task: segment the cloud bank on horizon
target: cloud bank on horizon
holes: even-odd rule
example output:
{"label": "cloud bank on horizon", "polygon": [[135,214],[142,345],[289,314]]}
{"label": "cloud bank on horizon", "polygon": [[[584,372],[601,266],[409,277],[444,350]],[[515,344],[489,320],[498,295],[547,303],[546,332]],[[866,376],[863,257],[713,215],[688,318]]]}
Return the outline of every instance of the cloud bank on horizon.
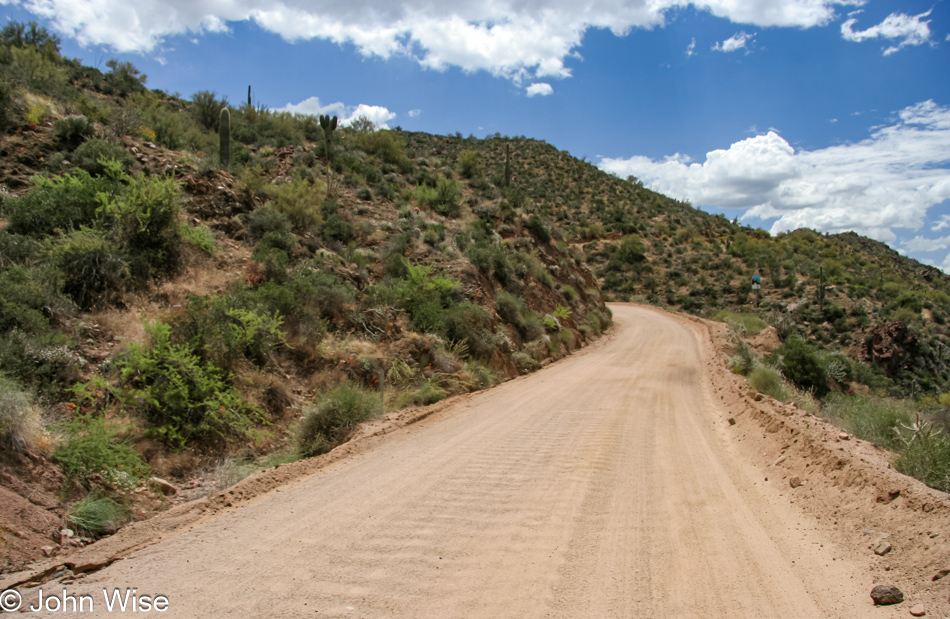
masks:
{"label": "cloud bank on horizon", "polygon": [[[84,45],[107,45],[120,52],[152,52],[171,36],[227,32],[231,23],[251,21],[289,41],[321,39],[354,45],[365,56],[387,58],[399,54],[411,57],[424,67],[440,71],[452,66],[467,72],[485,71],[520,83],[541,77],[564,78],[572,76],[565,59],[577,56],[584,36],[589,29],[604,29],[623,37],[633,29],[663,27],[670,13],[690,6],[742,25],[806,28],[825,26],[839,18],[838,8],[863,6],[868,0],[652,0],[593,0],[580,6],[569,0],[501,0],[489,3],[472,0],[453,2],[384,0],[135,0],[0,0],[0,4],[19,6],[50,21],[57,30]],[[856,12],[841,26],[843,38],[858,42],[882,37],[891,43],[886,54],[908,45],[918,45],[931,39],[927,23],[920,20],[929,13],[912,17],[896,13],[878,25],[855,32]],[[722,43],[721,51],[740,50],[750,37],[743,32]]]}
{"label": "cloud bank on horizon", "polygon": [[[324,115],[338,115],[340,125],[345,127],[362,117],[368,119],[377,127],[381,129],[389,129],[388,122],[396,118],[397,114],[382,106],[362,104],[355,106],[347,106],[341,102],[337,102],[325,105],[321,103],[318,97],[312,96],[296,104],[290,103],[277,110],[294,114],[302,114],[315,116]],[[413,110],[408,113],[410,117],[417,116],[421,111]]]}
{"label": "cloud bank on horizon", "polygon": [[[874,129],[865,140],[812,151],[796,150],[775,131],[733,143],[728,149],[711,150],[701,164],[677,154],[660,161],[641,156],[601,159],[598,166],[621,177],[635,176],[651,189],[703,206],[745,210],[742,219],[774,220],[772,234],[807,227],[830,233],[851,230],[893,245],[897,239],[896,229],[918,230],[924,226],[928,209],[950,199],[950,109],[927,100],[899,111],[891,124]],[[907,250],[930,251],[943,248],[950,240],[917,238],[904,244]],[[950,217],[933,226],[934,231],[950,227]],[[943,267],[950,269],[950,257]]]}

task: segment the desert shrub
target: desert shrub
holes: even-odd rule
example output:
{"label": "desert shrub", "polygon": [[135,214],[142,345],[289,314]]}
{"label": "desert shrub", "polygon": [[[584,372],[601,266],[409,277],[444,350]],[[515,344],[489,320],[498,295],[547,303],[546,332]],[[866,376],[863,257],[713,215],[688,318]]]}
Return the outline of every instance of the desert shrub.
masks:
{"label": "desert shrub", "polygon": [[124,189],[107,200],[103,199],[97,213],[102,227],[111,232],[113,238],[128,254],[131,274],[144,280],[155,275],[173,272],[179,265],[179,246],[181,239],[179,220],[181,198],[179,184],[172,178],[147,177],[143,175],[132,177],[124,173],[116,161],[104,161],[106,176],[124,184]]}
{"label": "desert shrub", "polygon": [[475,387],[479,389],[489,387],[498,383],[498,375],[482,362],[472,360],[465,363],[465,369],[471,376],[474,381]]}
{"label": "desert shrub", "polygon": [[528,353],[519,351],[514,353],[511,358],[512,362],[515,366],[520,374],[524,375],[539,370],[541,365]]}
{"label": "desert shrub", "polygon": [[75,116],[71,116],[55,121],[54,127],[56,137],[68,150],[74,150],[85,141],[94,135],[95,131],[93,124],[84,116],[79,115]]}
{"label": "desert shrub", "polygon": [[315,456],[330,450],[345,439],[355,426],[381,413],[381,402],[378,394],[349,383],[345,383],[336,387],[323,396],[315,406],[307,407],[298,438],[298,448],[304,457]]}
{"label": "desert shrub", "polygon": [[47,333],[51,327],[51,320],[64,322],[73,315],[75,307],[68,299],[60,294],[62,274],[50,264],[29,267],[12,263],[0,271],[0,330],[7,334],[16,329],[32,335]]}
{"label": "desert shrub", "polygon": [[74,173],[53,177],[37,177],[33,180],[34,188],[24,196],[7,200],[2,207],[9,222],[8,230],[13,233],[37,236],[49,235],[57,231],[65,232],[94,224],[97,210],[100,204],[97,196],[101,193],[109,194],[116,189],[115,184],[107,179],[94,178],[84,170],[78,170]]}
{"label": "desert shrub", "polygon": [[74,165],[94,176],[102,176],[106,171],[105,161],[117,161],[124,171],[129,171],[134,161],[130,153],[123,147],[114,145],[103,139],[93,138],[83,143],[72,153],[71,160]]}
{"label": "desert shrub", "polygon": [[66,436],[53,453],[53,457],[60,465],[67,478],[76,481],[88,489],[97,476],[114,485],[122,487],[134,486],[140,480],[148,475],[149,469],[140,456],[127,441],[120,438],[115,430],[109,427],[108,422],[101,417],[77,416],[63,424],[61,429]]}
{"label": "desert shrub", "polygon": [[347,221],[337,213],[332,213],[326,217],[326,219],[320,229],[320,234],[324,239],[341,243],[348,243],[353,240],[356,236],[355,230],[352,224]]}
{"label": "desert shrub", "polygon": [[536,214],[532,214],[529,218],[526,225],[527,229],[542,243],[549,243],[551,240],[551,234],[541,218]]}
{"label": "desert shrub", "polygon": [[559,332],[558,336],[562,345],[565,349],[567,353],[572,353],[576,346],[576,338],[573,331],[569,329],[563,329]]}
{"label": "desert shrub", "polygon": [[389,130],[376,131],[357,133],[354,137],[354,143],[357,148],[369,154],[374,155],[386,163],[405,167],[409,165],[404,152],[407,143],[397,132]]}
{"label": "desert shrub", "polygon": [[414,404],[421,405],[428,405],[439,401],[447,397],[448,393],[435,379],[425,379],[413,395],[411,400]]}
{"label": "desert shrub", "polygon": [[116,300],[126,286],[130,274],[129,265],[119,248],[101,233],[93,230],[84,229],[70,233],[52,248],[53,262],[64,275],[63,292],[71,297],[81,309],[88,310],[100,303],[110,303]]}
{"label": "desert shrub", "polygon": [[455,218],[459,216],[462,196],[461,187],[458,182],[444,177],[438,177],[434,188],[426,185],[420,186],[415,193],[416,198],[420,203],[445,216]]}
{"label": "desert shrub", "polygon": [[902,473],[909,475],[943,492],[950,492],[950,437],[944,434],[921,436],[906,445],[895,462],[895,468]]}
{"label": "desert shrub", "polygon": [[392,287],[392,291],[401,307],[407,311],[413,323],[419,331],[447,335],[446,310],[455,303],[454,294],[459,285],[457,280],[434,275],[432,266],[413,266],[406,259],[406,279],[395,282]]}
{"label": "desert shrub", "polygon": [[232,383],[230,374],[210,361],[203,360],[189,344],[173,344],[171,326],[160,321],[146,325],[147,342],[130,344],[124,358],[117,362],[126,399],[150,426],[150,434],[179,449],[192,441],[207,442],[231,436],[254,438],[260,436],[256,425],[267,422],[263,411],[244,402]]}
{"label": "desert shrub", "polygon": [[484,360],[490,360],[495,350],[495,344],[491,333],[492,315],[488,310],[478,305],[470,303],[461,303],[450,307],[445,311],[445,335],[452,341],[466,343],[471,356]]}
{"label": "desert shrub", "polygon": [[226,98],[218,99],[213,91],[210,92],[202,90],[195,93],[192,97],[190,111],[196,122],[206,130],[217,133],[219,128],[221,110],[226,107],[228,102]]}
{"label": "desert shrub", "polygon": [[780,374],[772,368],[764,367],[759,367],[752,370],[748,376],[748,382],[756,391],[772,397],[780,401],[785,401],[787,397]]}
{"label": "desert shrub", "polygon": [[626,264],[635,264],[645,260],[646,248],[638,235],[632,234],[623,237],[622,241],[617,253],[619,259]]}
{"label": "desert shrub", "polygon": [[280,284],[269,282],[254,289],[240,288],[231,293],[234,297],[232,305],[266,313],[279,312],[286,325],[296,325],[324,320],[343,326],[354,306],[358,291],[333,273],[316,269],[314,264],[305,264],[289,273],[286,281]]}
{"label": "desert shrub", "polygon": [[822,415],[831,419],[859,438],[870,441],[878,445],[891,449],[899,449],[903,445],[897,432],[900,424],[909,424],[916,411],[914,406],[909,402],[887,398],[876,398],[860,395],[854,396],[832,393],[827,398],[822,408]]}
{"label": "desert shrub", "polygon": [[834,379],[838,384],[845,385],[853,380],[854,376],[851,360],[846,356],[840,353],[823,353],[819,355],[820,365],[825,369],[825,373],[828,379]]}
{"label": "desert shrub", "polygon": [[736,339],[734,346],[735,355],[729,358],[728,362],[731,370],[736,374],[749,375],[757,365],[757,359],[754,353],[748,345],[740,339]]}
{"label": "desert shrub", "polygon": [[83,534],[95,536],[106,533],[114,533],[127,519],[129,510],[107,497],[102,497],[95,493],[91,493],[69,507],[66,520]]}
{"label": "desert shrub", "polygon": [[721,321],[731,325],[740,325],[748,335],[756,335],[768,326],[766,322],[754,314],[748,313],[737,313],[729,311],[724,311],[717,313],[713,320]]}
{"label": "desert shrub", "polygon": [[594,334],[592,335],[598,335],[608,328],[612,322],[612,318],[608,311],[604,312],[595,309],[590,311],[587,316],[586,323]]}
{"label": "desert shrub", "polygon": [[773,353],[781,360],[781,371],[786,378],[798,387],[812,393],[818,398],[822,398],[828,393],[829,389],[826,373],[814,348],[807,344],[801,337],[792,336]]}
{"label": "desert shrub", "polygon": [[776,330],[778,336],[783,342],[798,332],[798,326],[794,319],[788,314],[783,312],[773,311],[768,314],[768,321]]}
{"label": "desert shrub", "polygon": [[480,176],[483,172],[483,168],[482,158],[479,152],[474,150],[462,150],[458,156],[458,169],[459,173],[463,178],[470,179]]}
{"label": "desert shrub", "polygon": [[215,232],[205,225],[201,225],[193,226],[185,222],[181,222],[179,232],[182,241],[186,242],[201,250],[213,258],[216,254],[215,242],[216,236]]}
{"label": "desert shrub", "polygon": [[281,236],[290,237],[293,225],[287,215],[280,211],[268,205],[266,205],[254,210],[248,216],[248,220],[247,231],[252,240],[258,241],[264,237],[267,233],[275,233]]}
{"label": "desert shrub", "polygon": [[524,341],[531,341],[544,335],[544,329],[543,320],[528,309],[523,299],[505,291],[501,291],[496,295],[495,308],[501,318],[514,327]]}
{"label": "desert shrub", "polygon": [[505,251],[501,247],[480,241],[469,246],[466,250],[466,255],[472,263],[484,275],[488,277],[494,276],[502,286],[507,287],[512,285],[515,272]]}
{"label": "desert shrub", "polygon": [[21,452],[35,447],[44,431],[42,420],[39,410],[34,404],[32,398],[14,381],[0,374],[0,447],[11,452]]}
{"label": "desert shrub", "polygon": [[261,367],[268,362],[273,351],[284,343],[281,328],[283,320],[278,310],[269,308],[249,296],[227,295],[218,297],[191,296],[185,305],[172,321],[173,341],[187,343],[201,358],[227,370],[232,370],[241,362],[248,361]]}
{"label": "desert shrub", "polygon": [[311,182],[305,179],[294,179],[292,181],[267,187],[267,193],[271,198],[270,204],[272,208],[286,215],[292,224],[295,230],[303,234],[316,231],[321,223],[321,215],[320,206],[326,196],[326,186],[320,181]]}

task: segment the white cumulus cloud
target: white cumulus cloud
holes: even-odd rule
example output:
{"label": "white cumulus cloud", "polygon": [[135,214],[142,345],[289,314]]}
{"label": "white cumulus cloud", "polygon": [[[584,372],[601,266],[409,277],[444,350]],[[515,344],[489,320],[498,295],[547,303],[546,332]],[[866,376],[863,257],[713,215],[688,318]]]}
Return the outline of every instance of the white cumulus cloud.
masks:
{"label": "white cumulus cloud", "polygon": [[696,41],[693,37],[686,51],[686,56],[689,57],[696,55],[695,49],[696,45]]}
{"label": "white cumulus cloud", "polygon": [[421,109],[413,109],[408,112],[408,116],[411,118],[417,118],[422,113]]}
{"label": "white cumulus cloud", "polygon": [[718,51],[727,53],[737,51],[747,47],[747,43],[756,35],[742,31],[738,33],[720,43],[716,43],[712,48],[713,51]]}
{"label": "white cumulus cloud", "polygon": [[888,243],[897,239],[894,229],[920,229],[929,208],[950,198],[950,108],[927,101],[902,109],[892,124],[875,129],[866,140],[813,151],[796,150],[775,131],[736,142],[728,148],[708,152],[705,162],[689,164],[680,156],[659,161],[640,156],[623,159],[602,158],[598,166],[622,177],[634,174],[650,188],[698,205],[746,209],[743,218],[773,219],[772,233],[806,227],[829,232],[852,230]]}
{"label": "white cumulus cloud", "polygon": [[526,94],[528,97],[541,96],[548,96],[554,93],[551,85],[547,83],[534,83],[526,87]]}
{"label": "white cumulus cloud", "polygon": [[386,58],[398,54],[413,58],[423,66],[440,71],[451,66],[470,72],[483,70],[521,83],[541,77],[565,78],[571,74],[565,60],[575,55],[588,29],[608,29],[617,36],[625,36],[631,29],[663,27],[667,13],[688,6],[740,24],[806,28],[826,25],[835,19],[838,6],[860,6],[867,0],[591,0],[580,5],[570,0],[460,0],[452,3],[431,0],[144,0],[4,0],[51,21],[54,29],[84,45],[106,45],[123,52],[151,52],[170,36],[226,31],[236,22],[251,21],[289,41],[316,39],[352,44],[364,55]]}
{"label": "white cumulus cloud", "polygon": [[323,105],[317,96],[306,99],[296,104],[289,103],[276,111],[283,111],[317,116],[325,114],[338,116],[340,125],[347,126],[360,117],[365,117],[374,123],[379,128],[388,129],[388,122],[396,118],[397,114],[382,106],[360,104],[356,106],[347,106],[340,102]]}
{"label": "white cumulus cloud", "polygon": [[860,42],[871,39],[900,40],[897,44],[887,47],[883,52],[885,56],[892,54],[907,46],[915,46],[923,44],[930,40],[931,32],[929,26],[930,20],[922,21],[922,18],[929,16],[932,10],[928,10],[927,12],[913,16],[901,13],[892,13],[881,23],[862,31],[854,31],[853,27],[857,22],[856,18],[849,19],[842,24],[841,31],[843,38],[849,41]]}

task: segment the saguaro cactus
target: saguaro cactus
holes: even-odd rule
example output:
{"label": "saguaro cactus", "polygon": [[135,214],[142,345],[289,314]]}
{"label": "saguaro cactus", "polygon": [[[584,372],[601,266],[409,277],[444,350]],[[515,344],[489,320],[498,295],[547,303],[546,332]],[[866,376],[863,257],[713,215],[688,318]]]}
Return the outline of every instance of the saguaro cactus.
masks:
{"label": "saguaro cactus", "polygon": [[249,108],[252,107],[251,86],[249,84],[248,89],[247,104]]}
{"label": "saguaro cactus", "polygon": [[331,171],[331,155],[332,135],[338,125],[338,120],[337,116],[331,117],[327,115],[320,115],[319,121],[324,137],[327,184],[327,196],[332,198]]}
{"label": "saguaro cactus", "polygon": [[219,152],[220,164],[224,167],[228,167],[230,162],[230,136],[231,132],[230,125],[230,116],[229,109],[226,107],[220,111],[219,133],[220,145]]}

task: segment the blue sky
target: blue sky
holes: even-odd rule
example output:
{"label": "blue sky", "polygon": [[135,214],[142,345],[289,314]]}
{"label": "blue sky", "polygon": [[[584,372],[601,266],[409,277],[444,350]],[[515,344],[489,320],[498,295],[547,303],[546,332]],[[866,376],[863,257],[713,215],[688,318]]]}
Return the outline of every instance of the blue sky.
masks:
{"label": "blue sky", "polygon": [[186,96],[209,89],[240,103],[252,84],[255,102],[279,109],[353,117],[364,113],[379,124],[436,133],[524,135],[541,139],[624,177],[632,173],[654,189],[775,232],[806,226],[828,232],[855,230],[950,272],[950,3],[943,0],[590,0],[582,5],[570,0],[423,1],[367,0],[0,0],[8,19],[36,19],[63,37],[63,53],[103,69],[108,58],[128,59],[149,75],[148,85]]}

